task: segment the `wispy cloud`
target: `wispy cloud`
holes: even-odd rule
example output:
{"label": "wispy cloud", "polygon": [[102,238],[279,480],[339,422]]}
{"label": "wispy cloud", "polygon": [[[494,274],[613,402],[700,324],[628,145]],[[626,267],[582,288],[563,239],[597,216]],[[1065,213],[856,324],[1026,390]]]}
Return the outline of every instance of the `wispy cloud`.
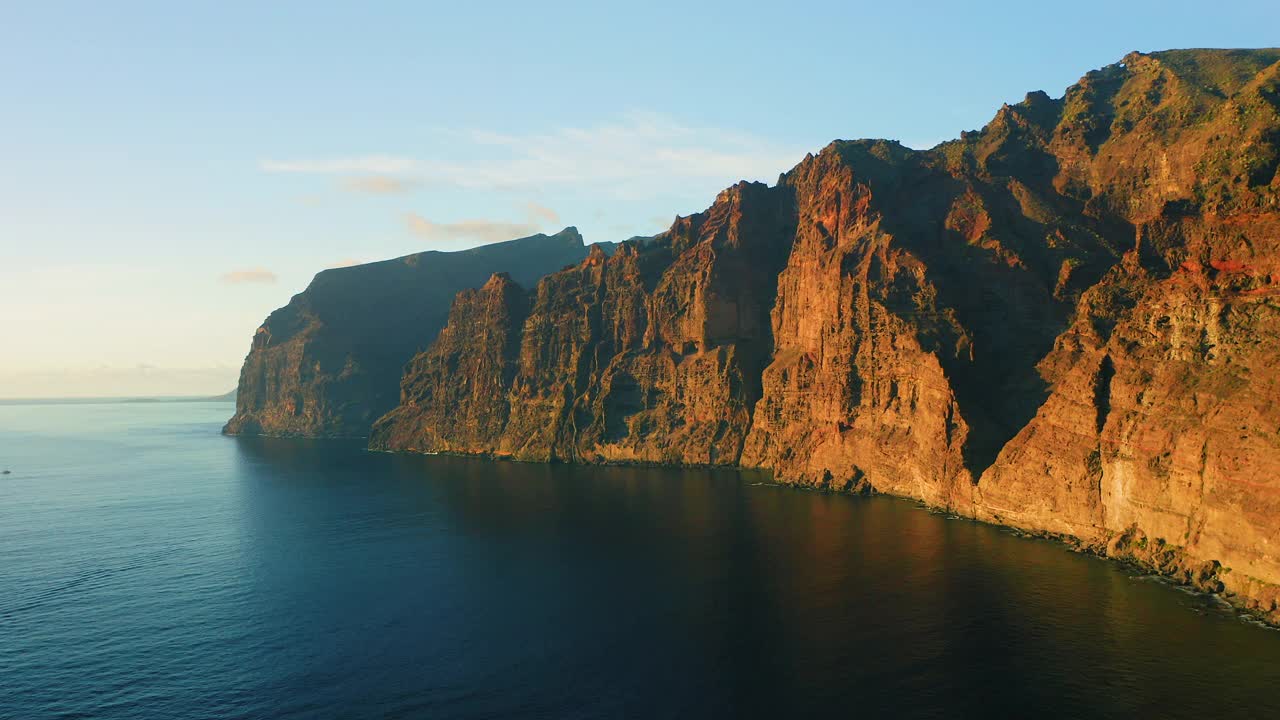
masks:
{"label": "wispy cloud", "polygon": [[539,204],[535,202],[530,202],[526,204],[526,211],[529,218],[534,221],[544,221],[552,225],[558,225],[560,222],[560,217],[558,213],[552,209]]}
{"label": "wispy cloud", "polygon": [[219,279],[221,283],[229,285],[248,284],[273,284],[277,282],[276,274],[265,268],[257,267],[231,271],[221,275]]}
{"label": "wispy cloud", "polygon": [[415,188],[420,184],[418,180],[387,175],[366,175],[346,178],[342,183],[342,188],[350,192],[382,195],[403,194]]}
{"label": "wispy cloud", "polygon": [[725,129],[687,125],[665,115],[640,112],[625,115],[615,121],[587,127],[570,127],[542,133],[508,134],[477,130],[443,130],[453,147],[463,149],[463,161],[395,155],[365,155],[325,159],[269,160],[260,163],[266,172],[289,173],[392,175],[432,183],[446,183],[473,189],[524,190],[555,185],[587,186],[629,196],[644,196],[664,192],[680,181],[696,181],[699,192],[707,186],[717,189],[741,179],[771,180],[804,157],[803,150],[747,133]]}
{"label": "wispy cloud", "polygon": [[411,158],[392,155],[363,155],[352,157],[317,160],[299,160],[285,161],[270,159],[261,161],[260,166],[265,172],[280,173],[388,175],[405,174],[413,170],[415,163]]}
{"label": "wispy cloud", "polygon": [[539,231],[539,226],[532,223],[517,223],[480,219],[472,219],[455,222],[434,222],[415,213],[406,213],[405,218],[407,226],[411,232],[424,240],[440,243],[458,243],[485,244],[503,241],[535,234]]}

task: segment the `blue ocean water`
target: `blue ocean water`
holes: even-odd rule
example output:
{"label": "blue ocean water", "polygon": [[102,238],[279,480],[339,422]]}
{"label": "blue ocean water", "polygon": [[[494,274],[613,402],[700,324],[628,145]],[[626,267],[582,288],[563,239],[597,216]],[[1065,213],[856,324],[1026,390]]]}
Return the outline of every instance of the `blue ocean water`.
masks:
{"label": "blue ocean water", "polygon": [[763,485],[757,475],[710,471],[552,466],[366,453],[358,443],[225,438],[217,432],[233,408],[223,403],[0,405],[0,506],[0,718],[109,718],[1108,717],[1280,717],[1280,633],[1248,624],[1213,602],[1050,543],[1016,538],[996,528],[937,516],[903,501],[825,495]]}

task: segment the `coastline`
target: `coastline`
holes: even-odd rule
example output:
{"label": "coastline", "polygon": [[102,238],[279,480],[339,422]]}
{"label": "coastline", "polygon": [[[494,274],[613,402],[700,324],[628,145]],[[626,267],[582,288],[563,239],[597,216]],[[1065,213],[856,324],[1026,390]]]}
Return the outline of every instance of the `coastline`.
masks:
{"label": "coastline", "polygon": [[[442,456],[486,461],[544,465],[551,464],[679,469],[716,469],[761,475],[761,482],[751,483],[792,490],[854,497],[875,495],[909,503],[924,511],[951,519],[984,524],[1023,539],[1050,541],[1068,551],[1112,562],[1201,597],[1214,598],[1232,609],[1241,621],[1280,631],[1280,587],[1246,576],[1240,584],[1253,592],[1245,593],[1232,591],[1222,579],[1233,571],[1215,560],[1199,561],[1187,556],[1181,547],[1169,544],[1162,539],[1149,539],[1136,526],[1114,533],[1104,542],[1089,542],[1074,535],[1007,524],[960,512],[956,508],[930,503],[924,499],[880,491],[865,482],[838,488],[795,482],[778,481],[771,469],[729,464],[664,463],[640,460],[606,460],[595,462],[523,459],[514,456],[491,453],[470,453],[451,450],[428,451],[366,447],[365,452],[429,457]],[[229,437],[250,437],[294,440],[349,441],[368,438],[350,437],[314,437],[298,435],[234,434],[223,430],[222,434]],[[1269,610],[1262,606],[1268,601],[1273,605]]]}

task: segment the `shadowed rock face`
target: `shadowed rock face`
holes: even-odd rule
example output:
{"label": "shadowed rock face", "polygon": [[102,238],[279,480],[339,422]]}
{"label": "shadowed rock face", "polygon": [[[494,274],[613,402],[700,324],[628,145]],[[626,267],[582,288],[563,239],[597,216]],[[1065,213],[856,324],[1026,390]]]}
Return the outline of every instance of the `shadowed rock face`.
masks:
{"label": "shadowed rock face", "polygon": [[415,360],[404,380],[402,404],[374,427],[373,448],[494,454],[532,460],[739,464],[770,469],[779,481],[850,490],[870,489],[919,499],[977,518],[1078,538],[1098,551],[1134,559],[1205,588],[1224,586],[1275,614],[1280,557],[1272,545],[1280,529],[1280,50],[1190,51],[1127,55],[1123,62],[1090,73],[1058,100],[1038,92],[1000,110],[986,128],[925,152],[882,141],[836,142],[782,176],[775,187],[742,183],[653,241],[625,244],[611,259],[594,252],[576,267],[551,275],[523,298],[504,277],[461,299],[437,346]]}
{"label": "shadowed rock face", "polygon": [[426,252],[386,261],[322,271],[305,291],[293,297],[288,305],[272,313],[256,332],[240,376],[236,413],[223,430],[229,434],[323,437],[366,436],[373,421],[396,405],[404,364],[434,339],[448,317],[449,306],[458,291],[480,285],[494,272],[507,271],[522,282],[532,284],[546,274],[582,260],[588,251],[575,228],[567,228],[554,236],[538,235],[459,252]]}
{"label": "shadowed rock face", "polygon": [[[401,407],[377,423],[370,444],[376,448],[495,453],[529,460],[632,461],[725,465],[738,462],[753,407],[761,395],[760,376],[773,351],[769,317],[777,274],[785,262],[794,220],[790,190],[745,183],[726,190],[707,212],[678,220],[668,232],[650,241],[623,243],[611,258],[596,249],[578,266],[547,277],[528,299],[528,315],[505,311],[477,320],[477,308],[514,308],[507,279],[496,277],[477,293],[459,296],[449,325],[434,348],[415,360],[405,378]],[[455,412],[456,392],[442,379],[482,378],[494,391],[468,395],[464,411],[487,418],[506,417],[505,424],[461,425],[443,417]],[[490,372],[497,360],[480,336],[498,339],[513,351],[503,355],[504,372]]]}

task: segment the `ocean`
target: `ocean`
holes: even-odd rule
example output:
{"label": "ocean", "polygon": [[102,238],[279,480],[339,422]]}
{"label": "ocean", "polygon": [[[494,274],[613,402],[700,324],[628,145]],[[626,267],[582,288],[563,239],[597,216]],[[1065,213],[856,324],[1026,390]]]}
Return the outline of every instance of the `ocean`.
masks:
{"label": "ocean", "polygon": [[368,453],[358,442],[225,438],[217,432],[234,408],[227,402],[0,404],[0,510],[0,718],[417,718],[1056,717],[1073,718],[1280,717],[1280,633],[1248,622],[1221,603],[1051,542],[1021,538],[999,528],[935,514],[904,500],[824,494],[771,485],[761,474],[727,471],[546,465]]}

